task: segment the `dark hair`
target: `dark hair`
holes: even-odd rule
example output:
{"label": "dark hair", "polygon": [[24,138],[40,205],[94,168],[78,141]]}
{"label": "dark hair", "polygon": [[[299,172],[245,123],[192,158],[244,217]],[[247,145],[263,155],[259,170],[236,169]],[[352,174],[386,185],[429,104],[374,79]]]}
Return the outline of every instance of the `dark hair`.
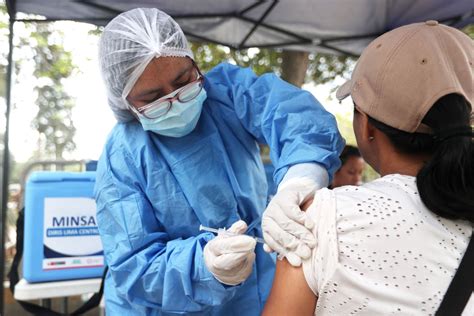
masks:
{"label": "dark hair", "polygon": [[[452,219],[464,219],[474,223],[474,146],[472,138],[472,129],[470,121],[471,105],[463,96],[456,94],[449,94],[439,99],[426,114],[422,122],[433,129],[434,134],[409,133],[396,129],[369,117],[369,121],[372,125],[386,134],[395,147],[402,152],[411,153],[430,154],[431,158],[425,164],[417,174],[417,186],[421,199],[428,209],[440,216]],[[455,136],[448,131],[464,130],[464,134]],[[440,135],[449,135],[449,137],[440,137]]]}
{"label": "dark hair", "polygon": [[350,145],[346,145],[340,155],[341,165],[344,165],[350,157],[361,157],[361,155],[357,147]]}

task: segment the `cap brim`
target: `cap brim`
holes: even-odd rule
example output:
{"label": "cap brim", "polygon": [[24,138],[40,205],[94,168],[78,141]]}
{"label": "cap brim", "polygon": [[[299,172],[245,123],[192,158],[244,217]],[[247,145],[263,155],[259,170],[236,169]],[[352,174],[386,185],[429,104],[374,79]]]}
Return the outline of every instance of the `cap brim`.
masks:
{"label": "cap brim", "polygon": [[348,80],[348,81],[338,88],[336,92],[336,97],[340,102],[351,94],[351,88],[352,84],[351,80]]}

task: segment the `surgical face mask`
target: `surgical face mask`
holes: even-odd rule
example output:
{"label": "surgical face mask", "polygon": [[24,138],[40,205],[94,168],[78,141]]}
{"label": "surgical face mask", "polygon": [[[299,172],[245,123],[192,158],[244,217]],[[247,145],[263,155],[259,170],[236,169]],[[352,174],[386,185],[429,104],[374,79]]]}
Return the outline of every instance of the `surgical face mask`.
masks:
{"label": "surgical face mask", "polygon": [[176,100],[172,103],[171,107],[167,113],[156,118],[148,118],[142,115],[138,115],[139,120],[145,130],[153,132],[162,135],[172,137],[181,137],[187,135],[195,128],[201,113],[203,103],[207,97],[206,91],[202,88],[198,95],[189,101],[183,102]]}

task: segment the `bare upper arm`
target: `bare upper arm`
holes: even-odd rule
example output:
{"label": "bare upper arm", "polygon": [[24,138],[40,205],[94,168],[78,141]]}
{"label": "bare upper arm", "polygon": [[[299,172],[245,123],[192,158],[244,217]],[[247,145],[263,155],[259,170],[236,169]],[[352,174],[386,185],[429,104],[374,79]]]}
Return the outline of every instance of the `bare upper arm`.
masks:
{"label": "bare upper arm", "polygon": [[[262,316],[289,315],[314,315],[317,299],[315,295],[309,287],[304,276],[302,267],[297,268],[290,265],[286,259],[277,261],[275,275],[271,291],[263,312]],[[302,207],[305,211],[313,201],[307,201]]]}

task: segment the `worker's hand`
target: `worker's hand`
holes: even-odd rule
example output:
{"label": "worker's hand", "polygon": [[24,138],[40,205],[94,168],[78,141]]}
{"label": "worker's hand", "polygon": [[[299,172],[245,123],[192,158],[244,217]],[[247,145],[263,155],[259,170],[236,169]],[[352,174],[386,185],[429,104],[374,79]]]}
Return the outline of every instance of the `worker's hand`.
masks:
{"label": "worker's hand", "polygon": [[309,178],[294,178],[285,182],[279,187],[278,191],[263,214],[262,223],[263,236],[265,240],[264,250],[268,252],[276,251],[280,257],[286,257],[290,264],[294,266],[301,266],[301,260],[309,258],[311,254],[311,249],[315,247],[316,241],[311,229],[314,227],[314,223],[300,207],[308,200],[314,197],[314,193],[319,187],[316,182]]}
{"label": "worker's hand", "polygon": [[217,280],[226,285],[236,285],[241,283],[248,278],[252,271],[255,258],[254,250],[257,242],[251,237],[243,234],[247,229],[247,224],[243,221],[239,220],[232,225],[227,231],[238,234],[234,236],[219,235],[207,243],[204,249],[204,259],[207,267]]}

